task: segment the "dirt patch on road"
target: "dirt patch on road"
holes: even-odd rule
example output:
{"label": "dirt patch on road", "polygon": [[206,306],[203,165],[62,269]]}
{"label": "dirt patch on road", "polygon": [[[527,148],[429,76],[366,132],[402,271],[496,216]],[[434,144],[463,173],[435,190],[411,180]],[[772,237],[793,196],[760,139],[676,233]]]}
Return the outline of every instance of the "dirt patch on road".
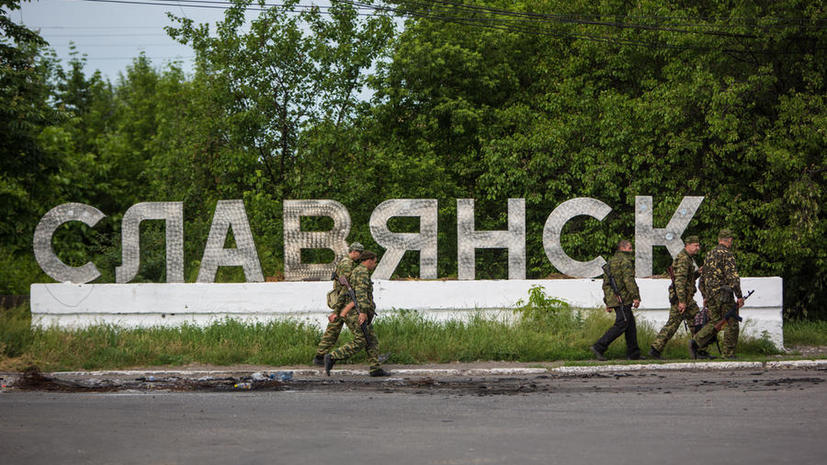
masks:
{"label": "dirt patch on road", "polygon": [[42,374],[34,370],[27,371],[13,385],[14,389],[25,390],[73,392],[156,391],[242,392],[249,391],[345,391],[372,393],[404,393],[422,395],[492,396],[503,395],[607,393],[669,394],[675,392],[733,390],[751,391],[770,390],[775,391],[825,389],[826,370],[822,368],[798,368],[778,370],[711,370],[645,371],[574,375],[550,374],[514,376],[446,376],[442,377],[420,376],[373,378],[354,376],[311,376],[301,379],[296,379],[274,376],[238,376],[189,378],[180,376],[149,377],[92,377],[81,379],[62,379]]}
{"label": "dirt patch on road", "polygon": [[104,382],[87,385],[87,384],[64,380],[49,376],[44,375],[37,369],[32,367],[25,370],[22,374],[11,386],[20,390],[33,391],[49,391],[72,392],[109,392],[119,390],[119,386],[112,382]]}

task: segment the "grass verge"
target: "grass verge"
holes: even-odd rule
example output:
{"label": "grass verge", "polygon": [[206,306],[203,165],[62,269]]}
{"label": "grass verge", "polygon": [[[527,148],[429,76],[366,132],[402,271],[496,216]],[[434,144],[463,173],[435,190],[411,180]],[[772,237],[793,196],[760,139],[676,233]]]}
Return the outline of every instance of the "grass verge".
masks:
{"label": "grass verge", "polygon": [[794,321],[792,322],[785,322],[784,327],[784,344],[792,346],[798,345],[817,346],[827,346],[827,321]]}
{"label": "grass verge", "polygon": [[[32,364],[45,371],[113,369],[143,366],[178,366],[193,363],[220,365],[246,364],[280,366],[309,364],[323,329],[298,321],[276,321],[268,323],[246,323],[228,319],[205,327],[192,326],[127,329],[106,325],[77,329],[31,328],[29,308],[21,307],[0,314],[0,370],[20,370]],[[601,310],[579,310],[546,296],[538,288],[532,290],[528,299],[512,311],[494,317],[477,314],[465,320],[434,321],[415,311],[388,312],[376,321],[375,328],[380,341],[380,352],[391,354],[388,363],[409,364],[461,361],[499,360],[529,362],[544,362],[557,360],[582,361],[593,359],[589,348],[613,322],[613,316]],[[738,355],[746,359],[764,357],[780,353],[767,338],[748,338],[741,336]],[[823,323],[792,323],[793,339],[811,341],[816,344],[827,344],[827,326]],[[688,359],[686,334],[679,333],[665,348],[664,357],[671,359]],[[644,353],[655,338],[657,329],[638,321],[638,342]],[[624,360],[625,344],[622,337],[612,344],[606,354],[610,358]],[[339,344],[352,340],[349,331],[343,331]],[[351,360],[355,363],[363,362],[365,356],[361,354]]]}

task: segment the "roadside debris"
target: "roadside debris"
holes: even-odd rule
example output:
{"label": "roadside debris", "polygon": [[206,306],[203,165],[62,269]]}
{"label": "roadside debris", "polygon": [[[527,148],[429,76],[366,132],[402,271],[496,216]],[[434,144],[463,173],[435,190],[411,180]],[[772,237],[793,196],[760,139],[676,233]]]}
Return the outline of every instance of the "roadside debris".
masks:
{"label": "roadside debris", "polygon": [[166,376],[159,372],[138,377],[116,372],[43,374],[35,367],[29,368],[16,379],[11,387],[3,390],[79,392],[102,392],[123,391],[146,392],[231,392],[244,393],[254,391],[347,391],[373,393],[403,393],[421,395],[491,396],[506,395],[577,395],[599,392],[631,393],[656,395],[688,390],[713,391],[735,389],[746,391],[759,390],[802,390],[823,384],[827,376],[827,371],[821,366],[782,369],[698,370],[644,370],[607,373],[570,373],[548,372],[541,374],[468,376],[455,374],[405,375],[382,379],[377,379],[356,375],[341,375],[335,378],[303,374],[295,379],[293,371],[256,372],[252,373],[220,373],[217,377],[179,372]]}

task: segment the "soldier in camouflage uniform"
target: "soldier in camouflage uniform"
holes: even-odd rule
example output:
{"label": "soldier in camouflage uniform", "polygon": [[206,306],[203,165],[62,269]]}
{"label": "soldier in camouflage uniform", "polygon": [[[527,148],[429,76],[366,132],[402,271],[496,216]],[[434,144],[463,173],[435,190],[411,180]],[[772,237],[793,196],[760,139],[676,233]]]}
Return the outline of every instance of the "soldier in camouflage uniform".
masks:
{"label": "soldier in camouflage uniform", "polygon": [[660,331],[650,349],[649,356],[661,360],[661,352],[680,326],[681,322],[685,321],[692,326],[695,316],[700,310],[694,298],[696,288],[695,281],[701,276],[698,268],[692,257],[697,254],[700,249],[698,236],[687,236],[684,249],[674,258],[672,265],[674,277],[674,286],[669,286],[669,297],[672,304],[670,309],[669,318],[666,324]]}
{"label": "soldier in camouflage uniform", "polygon": [[[369,372],[370,376],[388,376],[388,372],[381,368],[378,358],[378,341],[370,323],[375,315],[375,305],[373,297],[373,286],[370,277],[370,272],[376,267],[377,258],[374,252],[366,251],[361,254],[361,262],[353,271],[351,277],[351,285],[355,293],[358,308],[350,298],[347,292],[343,293],[345,297],[341,300],[346,303],[341,308],[339,315],[345,322],[355,339],[323,357],[325,370],[328,375],[336,361],[347,359],[364,348],[367,353],[367,359],[370,366]],[[368,323],[364,332],[361,325],[366,322]]]}
{"label": "soldier in camouflage uniform", "polygon": [[604,274],[603,289],[607,312],[614,310],[616,318],[615,324],[590,348],[598,360],[607,360],[603,354],[614,340],[622,334],[625,334],[627,358],[631,360],[642,359],[636,336],[636,325],[632,309],[640,306],[640,293],[636,283],[631,241],[621,240],[618,245],[618,252],[608,261],[609,270],[617,286],[622,302],[618,299],[610,285],[608,277]]}
{"label": "soldier in camouflage uniform", "polygon": [[[338,299],[337,302],[342,302],[341,305],[337,304],[328,318],[329,322],[320,342],[313,360],[314,365],[324,366],[324,357],[335,344],[344,325],[344,319],[338,317],[338,313],[347,302],[342,299]],[[355,267],[364,249],[363,245],[358,242],[354,242],[349,246],[348,255],[342,258],[336,266],[336,276],[341,276],[346,278],[350,283],[351,277],[351,272]],[[341,285],[338,280],[334,280],[333,285],[333,293],[339,297],[347,292],[343,292],[344,286]]]}
{"label": "soldier in camouflage uniform", "polygon": [[[725,313],[735,305],[739,308],[745,305],[740,285],[740,279],[736,267],[736,262],[731,250],[734,239],[731,230],[725,229],[720,231],[716,248],[709,252],[704,263],[702,272],[704,284],[703,289],[709,314],[709,321],[695,336],[695,340],[690,341],[689,351],[693,358],[697,357],[698,351],[706,348],[718,336],[714,325],[721,321]],[[725,330],[721,352],[723,357],[734,358],[739,331],[739,325],[737,320],[730,318]],[[734,292],[737,302],[733,297]]]}

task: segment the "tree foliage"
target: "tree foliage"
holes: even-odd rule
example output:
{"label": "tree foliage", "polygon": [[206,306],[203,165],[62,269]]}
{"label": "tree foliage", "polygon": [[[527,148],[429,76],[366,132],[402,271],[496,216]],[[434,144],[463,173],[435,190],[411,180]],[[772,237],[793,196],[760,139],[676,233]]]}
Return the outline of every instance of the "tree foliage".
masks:
{"label": "tree foliage", "polygon": [[[551,271],[540,244],[545,217],[559,202],[584,195],[601,199],[615,209],[605,221],[571,222],[562,246],[574,257],[587,258],[608,251],[618,238],[634,236],[634,195],[654,195],[656,204],[655,225],[664,225],[684,195],[704,195],[704,204],[688,229],[701,235],[705,245],[711,246],[720,227],[730,227],[739,232],[738,253],[743,275],[784,275],[789,312],[802,315],[827,288],[825,273],[824,221],[820,206],[824,198],[825,34],[824,10],[821,2],[672,2],[510,2],[476,2],[476,11],[448,2],[432,2],[426,12],[418,1],[399,4],[422,17],[408,22],[393,51],[393,59],[380,71],[376,112],[384,113],[378,133],[414,153],[430,153],[456,184],[441,192],[497,201],[480,215],[501,219],[507,197],[526,197],[529,276],[540,277]],[[514,12],[531,12],[518,23],[497,13],[506,8]],[[655,272],[662,272],[668,262],[667,254],[657,255]]]}
{"label": "tree foliage", "polygon": [[[43,49],[42,39],[2,16],[3,101],[0,122],[8,141],[2,148],[2,211],[2,247],[30,265],[28,238],[39,216],[63,201],[89,202],[110,216],[96,228],[63,227],[56,240],[56,250],[68,261],[93,259],[109,281],[120,260],[119,216],[136,201],[184,200],[187,280],[194,280],[217,199],[243,198],[266,275],[279,274],[283,261],[282,200],[330,197],[348,206],[354,227],[350,237],[378,250],[366,225],[375,206],[389,198],[436,198],[439,203],[439,276],[456,276],[456,198],[475,198],[477,229],[506,229],[507,198],[526,198],[528,278],[542,278],[556,273],[543,251],[542,230],[547,216],[560,203],[574,197],[596,197],[614,208],[603,222],[580,216],[568,224],[561,239],[567,253],[580,261],[609,253],[618,239],[634,237],[634,196],[654,195],[656,228],[665,226],[683,196],[700,195],[706,198],[686,233],[699,234],[708,249],[723,226],[737,231],[736,253],[743,276],[783,276],[786,312],[793,317],[827,317],[817,302],[827,298],[827,223],[824,218],[827,47],[824,3],[812,0],[746,1],[503,1],[495,0],[366,2],[333,1],[331,9],[301,9],[297,0],[271,3],[235,0],[215,28],[172,15],[168,34],[196,51],[196,70],[190,76],[174,65],[161,71],[140,55],[115,84],[84,71],[84,60],[75,56],[65,69]],[[144,229],[145,250],[139,280],[163,281],[163,227],[151,222]],[[477,251],[477,278],[506,278],[506,251]],[[418,255],[408,252],[396,272],[397,277],[418,276]],[[670,260],[664,248],[657,248],[654,271],[661,274]],[[240,268],[220,269],[219,280],[243,280]],[[417,223],[394,218],[391,230],[416,231]],[[325,251],[309,251],[307,260],[325,260]],[[307,227],[325,228],[325,222],[310,222]],[[264,9],[251,18],[250,6]]]}
{"label": "tree foliage", "polygon": [[40,204],[49,198],[40,185],[48,181],[56,172],[60,164],[60,160],[47,154],[38,143],[38,134],[45,127],[57,121],[60,115],[48,103],[51,93],[50,85],[44,77],[46,64],[37,60],[46,43],[37,33],[15,23],[10,18],[7,11],[19,9],[21,3],[17,0],[0,0],[0,103],[0,132],[4,140],[0,147],[0,218],[0,239],[7,254],[13,251],[24,242],[24,236],[32,230],[25,227],[31,223]]}

